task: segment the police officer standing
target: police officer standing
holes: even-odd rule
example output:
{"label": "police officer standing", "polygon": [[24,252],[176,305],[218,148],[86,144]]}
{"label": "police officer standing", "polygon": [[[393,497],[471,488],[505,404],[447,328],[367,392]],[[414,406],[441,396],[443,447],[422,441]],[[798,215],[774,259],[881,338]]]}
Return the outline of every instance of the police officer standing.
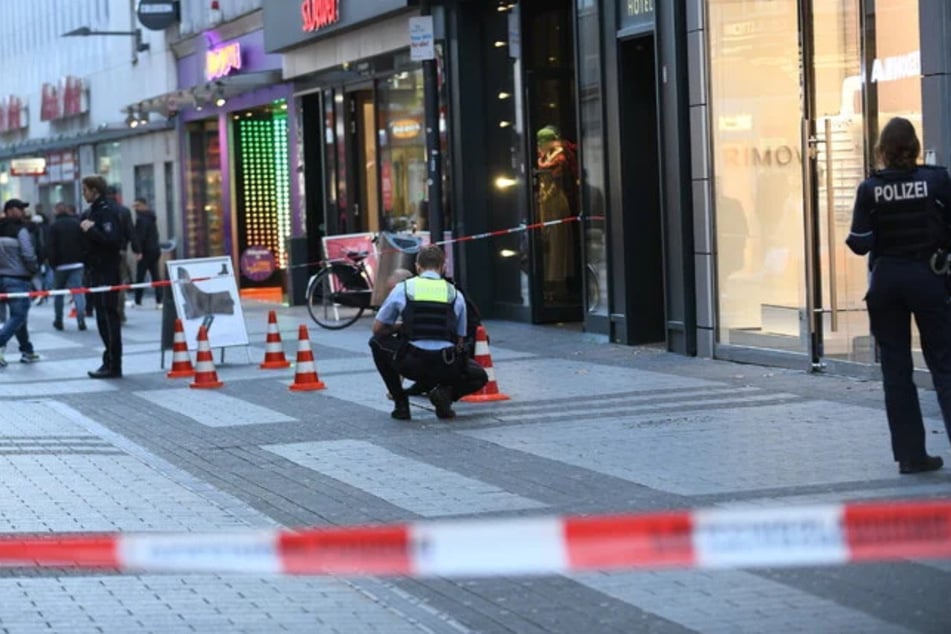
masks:
{"label": "police officer standing", "polygon": [[[121,218],[113,203],[106,198],[106,182],[100,175],[83,177],[82,182],[82,196],[91,206],[83,216],[80,225],[87,238],[87,264],[89,271],[89,281],[92,286],[112,286],[120,283],[120,251],[124,238]],[[92,293],[89,299],[94,306],[98,330],[105,348],[100,369],[88,372],[89,377],[97,379],[122,377],[122,353],[121,326],[119,312],[119,293],[115,291]]]}
{"label": "police officer standing", "polygon": [[911,347],[911,315],[915,318],[921,337],[922,352],[932,376],[947,432],[951,439],[951,307],[947,286],[947,250],[951,245],[951,179],[946,168],[916,165],[921,146],[911,121],[897,117],[890,120],[883,128],[876,150],[884,169],[876,171],[858,186],[851,229],[846,244],[858,255],[870,254],[870,283],[866,298],[872,332],[880,348],[886,409],[894,458],[899,464],[899,473],[906,474],[937,470],[943,466],[943,459],[926,453],[925,433],[917,390],[913,380],[913,363]]}
{"label": "police officer standing", "polygon": [[411,417],[408,397],[402,386],[401,375],[415,381],[424,381],[433,387],[429,391],[429,397],[439,419],[454,418],[452,402],[483,387],[489,381],[485,370],[464,353],[467,314],[464,295],[442,277],[446,257],[440,247],[432,245],[421,249],[417,256],[416,265],[417,276],[399,283],[392,290],[377,313],[370,345],[376,366],[395,403],[391,416],[396,419],[408,421]]}

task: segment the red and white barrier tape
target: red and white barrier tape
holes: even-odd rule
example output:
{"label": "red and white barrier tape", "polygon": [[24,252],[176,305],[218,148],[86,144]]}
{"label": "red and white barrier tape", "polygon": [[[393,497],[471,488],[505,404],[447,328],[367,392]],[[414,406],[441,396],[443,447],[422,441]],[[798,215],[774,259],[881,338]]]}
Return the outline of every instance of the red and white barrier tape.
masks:
{"label": "red and white barrier tape", "polygon": [[60,296],[83,295],[93,293],[98,293],[162,287],[192,282],[201,282],[225,276],[208,276],[203,277],[172,281],[166,280],[162,281],[88,287],[79,287],[72,289],[42,290],[12,293],[0,293],[0,301],[19,298],[42,298]]}
{"label": "red and white barrier tape", "polygon": [[[433,244],[440,245],[447,245],[512,234],[524,232],[531,230],[576,222],[581,222],[589,220],[604,220],[605,216],[571,216],[564,218],[530,224],[524,224],[513,227],[476,234],[462,236],[436,242]],[[286,268],[290,269],[323,265],[325,261],[317,261],[291,265]],[[375,251],[378,256],[388,251],[397,253],[397,249],[382,248]],[[333,258],[333,261],[348,261],[346,257]]]}
{"label": "red and white barrier tape", "polygon": [[524,519],[435,521],[386,526],[211,534],[150,534],[6,536],[0,540],[0,566],[107,568],[131,572],[321,574],[426,577],[553,574],[590,570],[680,568],[742,568],[837,564],[904,559],[951,558],[951,500],[847,504],[769,509],[677,511],[634,515]]}

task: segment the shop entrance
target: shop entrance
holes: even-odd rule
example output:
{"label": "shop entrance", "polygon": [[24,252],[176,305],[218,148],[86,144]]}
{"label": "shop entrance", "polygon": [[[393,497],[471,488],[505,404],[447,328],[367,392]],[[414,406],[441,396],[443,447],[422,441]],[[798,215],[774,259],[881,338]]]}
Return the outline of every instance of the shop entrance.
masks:
{"label": "shop entrance", "polygon": [[380,193],[378,173],[378,150],[376,130],[376,110],[373,85],[349,88],[345,96],[347,107],[350,167],[347,171],[349,181],[347,185],[349,191],[353,193],[347,213],[346,233],[379,232],[380,204]]}
{"label": "shop entrance", "polygon": [[569,220],[580,212],[579,188],[578,133],[577,128],[572,1],[568,0],[529,0],[519,3],[523,38],[522,54],[525,71],[525,96],[527,111],[526,133],[531,161],[531,223],[566,221],[531,231],[529,235],[532,318],[535,323],[582,320],[583,257],[581,251],[579,222]]}
{"label": "shop entrance", "polygon": [[623,264],[624,285],[628,299],[624,306],[624,320],[614,324],[613,328],[623,328],[625,332],[614,335],[629,344],[664,342],[666,337],[662,219],[659,193],[660,189],[658,121],[654,37],[649,35],[622,41],[619,45],[621,155],[624,247]]}
{"label": "shop entrance", "polygon": [[[875,343],[870,334],[864,298],[868,277],[868,259],[855,256],[846,247],[856,187],[875,161],[871,151],[880,125],[896,114],[911,119],[921,135],[921,92],[919,72],[906,72],[891,60],[917,59],[919,47],[917,0],[801,0],[797,3],[770,3],[751,13],[726,0],[710,0],[711,22],[726,25],[711,41],[711,132],[714,139],[715,209],[720,344],[719,357],[779,360],[777,353],[794,353],[790,364],[800,365],[804,357],[814,370],[841,363],[875,363]],[[753,354],[731,347],[757,348]]]}

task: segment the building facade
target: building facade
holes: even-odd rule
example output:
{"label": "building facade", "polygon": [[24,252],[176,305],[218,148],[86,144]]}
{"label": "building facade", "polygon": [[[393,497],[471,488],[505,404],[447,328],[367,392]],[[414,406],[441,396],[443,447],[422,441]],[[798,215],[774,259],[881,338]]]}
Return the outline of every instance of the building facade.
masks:
{"label": "building facade", "polygon": [[0,26],[0,57],[5,61],[0,86],[0,191],[4,198],[19,197],[46,211],[59,202],[81,206],[79,176],[100,172],[110,184],[117,186],[128,204],[136,195],[146,198],[157,212],[160,232],[168,238],[177,234],[174,209],[178,168],[173,130],[165,117],[135,117],[127,106],[148,94],[168,90],[175,73],[164,30],[154,31],[139,26],[131,3],[124,0],[94,0],[71,3],[65,8],[44,3],[13,3]]}
{"label": "building facade", "polygon": [[325,256],[325,238],[397,230],[426,232],[431,221],[425,127],[435,121],[442,172],[442,225],[456,238],[494,232],[492,237],[452,243],[456,274],[487,315],[530,322],[575,322],[620,344],[655,343],[680,353],[815,368],[841,364],[869,368],[876,362],[864,307],[865,262],[844,249],[855,185],[873,167],[876,133],[890,116],[906,116],[916,123],[924,143],[923,161],[951,161],[947,45],[951,8],[916,0],[690,0],[682,4],[634,0],[473,1],[447,0],[434,8],[431,34],[437,69],[436,113],[427,108],[424,67],[413,55],[408,24],[421,10],[408,0],[364,2],[329,0],[265,4],[262,11],[264,53],[281,56],[281,82],[287,85],[290,220],[284,231],[299,248],[280,260],[310,264]]}

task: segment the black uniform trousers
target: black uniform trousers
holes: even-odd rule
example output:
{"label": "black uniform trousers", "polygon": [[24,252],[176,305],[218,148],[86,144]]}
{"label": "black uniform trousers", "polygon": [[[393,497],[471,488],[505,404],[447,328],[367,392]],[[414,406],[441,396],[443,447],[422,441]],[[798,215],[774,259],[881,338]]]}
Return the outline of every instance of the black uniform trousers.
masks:
{"label": "black uniform trousers", "polygon": [[[90,303],[95,309],[97,327],[105,349],[102,358],[102,365],[106,370],[122,373],[122,355],[121,322],[119,307],[119,292],[112,292],[90,293]],[[91,286],[102,286],[119,284],[119,271],[97,270],[90,270],[89,275],[89,282]]]}
{"label": "black uniform trousers", "polygon": [[398,402],[407,399],[403,390],[401,377],[435,386],[444,386],[450,388],[452,401],[456,401],[466,395],[480,390],[488,381],[487,373],[480,365],[466,356],[462,356],[452,347],[439,351],[430,351],[417,348],[395,334],[381,337],[372,337],[369,343],[374,361],[380,375],[393,398]]}
{"label": "black uniform trousers", "polygon": [[913,361],[911,349],[911,318],[913,314],[921,337],[921,348],[932,378],[948,435],[951,440],[951,305],[944,277],[934,274],[926,261],[883,256],[876,259],[866,300],[873,334],[880,348],[886,409],[891,436],[893,453],[895,461],[918,461],[926,456],[925,432],[917,389],[913,381]]}

